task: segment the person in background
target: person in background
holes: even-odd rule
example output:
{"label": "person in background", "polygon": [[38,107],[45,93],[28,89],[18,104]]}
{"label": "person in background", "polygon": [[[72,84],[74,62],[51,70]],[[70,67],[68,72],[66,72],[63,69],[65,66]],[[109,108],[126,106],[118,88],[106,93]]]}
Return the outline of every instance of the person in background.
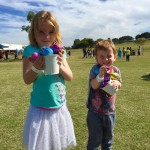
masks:
{"label": "person in background", "polygon": [[34,62],[30,62],[30,58],[34,51],[35,52],[40,53],[43,46],[49,47],[57,43],[62,44],[62,39],[60,33],[58,24],[56,19],[52,13],[48,11],[39,11],[34,17],[31,23],[31,28],[29,33],[29,37],[30,45],[25,48],[23,52],[23,79],[26,84],[33,84],[31,93],[30,94],[30,104],[24,126],[23,133],[23,144],[30,150],[60,150],[70,148],[76,146],[76,141],[74,131],[73,123],[69,112],[67,107],[66,98],[66,93],[65,80],[70,81],[74,78],[71,70],[67,62],[66,57],[66,52],[60,51],[58,57],[59,70],[59,74],[45,75],[43,71],[45,67],[45,60],[44,56],[40,55],[38,57]]}
{"label": "person in background", "polygon": [[0,60],[2,60],[3,62],[4,58],[4,54],[3,50],[0,50]]}
{"label": "person in background", "polygon": [[5,50],[5,59],[8,60],[8,56],[9,52],[8,50]]}
{"label": "person in background", "polygon": [[71,54],[71,53],[70,49],[67,53],[69,58],[70,58]]}
{"label": "person in background", "polygon": [[130,49],[131,48],[127,47],[126,54],[126,61],[129,62],[130,60],[130,53],[131,55]]}
{"label": "person in background", "polygon": [[123,59],[126,55],[126,50],[124,46],[123,49]]}
{"label": "person in background", "polygon": [[84,48],[82,49],[83,53],[83,58],[85,58],[86,57],[87,59],[87,52],[86,48]]}
{"label": "person in background", "polygon": [[19,50],[17,48],[14,53],[14,58],[17,59],[18,57]]}
{"label": "person in background", "polygon": [[141,53],[141,47],[139,45],[138,51],[138,55],[142,54]]}
{"label": "person in background", "polygon": [[120,47],[118,50],[118,58],[122,58],[122,49]]}

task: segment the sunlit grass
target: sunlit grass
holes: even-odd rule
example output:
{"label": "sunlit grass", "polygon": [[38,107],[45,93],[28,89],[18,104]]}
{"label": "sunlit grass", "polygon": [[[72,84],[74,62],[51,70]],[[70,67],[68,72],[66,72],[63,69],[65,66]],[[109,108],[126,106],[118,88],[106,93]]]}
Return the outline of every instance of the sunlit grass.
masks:
{"label": "sunlit grass", "polygon": [[[116,105],[117,113],[117,120],[115,129],[114,133],[115,137],[114,142],[114,150],[149,150],[150,132],[150,125],[149,112],[150,106],[149,102],[150,98],[150,77],[148,76],[150,72],[150,51],[146,51],[143,55],[139,56],[132,56],[130,62],[126,62],[125,59],[117,59],[115,65],[120,68],[122,75],[123,84],[122,88],[118,92]],[[5,61],[0,63],[0,104],[0,150],[22,150],[22,130],[28,106],[29,106],[29,93],[31,89],[31,85],[25,85],[22,78],[22,65],[21,61],[17,61],[7,62]],[[86,149],[86,144],[88,135],[87,130],[86,119],[86,115],[87,111],[85,103],[86,103],[88,86],[88,78],[90,69],[95,63],[95,58],[82,58],[82,50],[73,50],[71,57],[67,60],[72,70],[74,75],[74,79],[70,82],[66,82],[67,90],[67,99],[68,107],[72,116],[74,124],[77,141],[77,145],[76,150],[82,150]]]}

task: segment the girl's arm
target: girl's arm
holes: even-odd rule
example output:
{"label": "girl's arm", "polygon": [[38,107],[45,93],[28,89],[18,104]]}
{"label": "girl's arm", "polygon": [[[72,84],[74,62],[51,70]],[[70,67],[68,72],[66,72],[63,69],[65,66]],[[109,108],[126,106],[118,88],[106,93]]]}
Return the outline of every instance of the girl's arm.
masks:
{"label": "girl's arm", "polygon": [[23,60],[23,78],[25,83],[27,84],[31,84],[36,78],[38,74],[39,73],[37,73],[32,70],[32,66],[33,66],[37,69],[39,70],[43,70],[45,66],[45,60],[43,56],[39,56],[35,62],[33,63],[31,63],[27,57],[24,57]]}
{"label": "girl's arm", "polygon": [[70,68],[66,59],[64,59],[62,64],[60,66],[60,72],[64,79],[68,81],[71,81],[73,78],[73,74]]}

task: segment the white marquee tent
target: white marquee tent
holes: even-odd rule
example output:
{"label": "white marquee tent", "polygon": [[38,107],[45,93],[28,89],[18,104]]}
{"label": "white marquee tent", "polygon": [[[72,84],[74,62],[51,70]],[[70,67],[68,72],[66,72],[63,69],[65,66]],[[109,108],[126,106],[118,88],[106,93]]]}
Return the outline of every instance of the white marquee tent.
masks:
{"label": "white marquee tent", "polygon": [[16,44],[12,44],[0,43],[0,51],[1,49],[6,50],[13,51],[17,49],[19,50],[23,50],[23,48],[27,45]]}

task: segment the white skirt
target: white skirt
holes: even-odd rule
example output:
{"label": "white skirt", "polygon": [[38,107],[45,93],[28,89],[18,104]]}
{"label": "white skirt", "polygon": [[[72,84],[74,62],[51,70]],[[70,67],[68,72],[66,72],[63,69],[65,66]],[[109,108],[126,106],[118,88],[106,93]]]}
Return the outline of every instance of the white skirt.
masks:
{"label": "white skirt", "polygon": [[23,131],[23,143],[28,149],[29,150],[63,150],[67,148],[71,148],[75,146],[76,146],[76,141],[74,131],[73,123],[70,114],[66,105],[65,105],[60,108],[55,110],[49,111],[51,110],[44,110],[30,106],[28,111],[26,120]]}

